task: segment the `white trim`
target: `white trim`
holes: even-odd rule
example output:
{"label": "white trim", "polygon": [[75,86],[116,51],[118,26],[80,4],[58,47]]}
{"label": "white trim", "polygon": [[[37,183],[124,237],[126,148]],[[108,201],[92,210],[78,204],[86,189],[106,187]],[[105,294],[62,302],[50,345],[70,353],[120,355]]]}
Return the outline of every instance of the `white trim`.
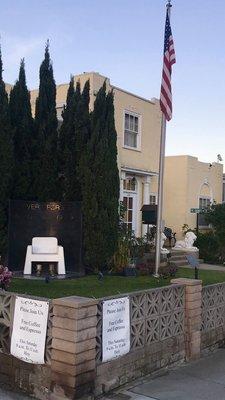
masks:
{"label": "white trim", "polygon": [[158,176],[158,173],[156,172],[146,170],[136,169],[131,167],[125,166],[121,166],[121,171],[127,172],[138,175],[145,176]]}
{"label": "white trim", "polygon": [[141,152],[141,149],[136,148],[124,145],[122,147],[125,149],[131,150],[132,151]]}
{"label": "white trim", "polygon": [[[122,129],[123,135],[123,148],[130,150],[139,151],[140,153],[141,149],[141,145],[142,121],[142,115],[136,112],[126,109],[124,109],[123,112],[123,131]],[[137,142],[137,147],[134,147],[125,145],[125,114],[128,114],[138,118],[138,125]]]}

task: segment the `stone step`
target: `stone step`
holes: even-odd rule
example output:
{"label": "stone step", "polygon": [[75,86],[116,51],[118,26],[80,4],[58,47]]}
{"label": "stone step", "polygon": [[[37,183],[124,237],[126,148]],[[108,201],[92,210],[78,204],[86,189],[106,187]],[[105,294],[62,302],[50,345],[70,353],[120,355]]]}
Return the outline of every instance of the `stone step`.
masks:
{"label": "stone step", "polygon": [[183,255],[176,255],[172,254],[170,258],[170,261],[180,260],[184,260],[185,259],[186,261],[186,257]]}
{"label": "stone step", "polygon": [[183,255],[183,256],[187,254],[187,252],[182,250],[171,250],[171,255]]}
{"label": "stone step", "polygon": [[181,260],[176,260],[170,261],[171,265],[173,265],[177,267],[182,266],[186,266],[186,265],[188,266],[189,264],[187,260],[185,259]]}

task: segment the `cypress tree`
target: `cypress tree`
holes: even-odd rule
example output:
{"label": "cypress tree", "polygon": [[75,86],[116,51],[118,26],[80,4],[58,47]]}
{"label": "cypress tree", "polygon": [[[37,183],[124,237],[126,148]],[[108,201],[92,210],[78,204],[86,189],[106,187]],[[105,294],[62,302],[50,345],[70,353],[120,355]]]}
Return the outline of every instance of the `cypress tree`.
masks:
{"label": "cypress tree", "polygon": [[53,201],[58,200],[58,181],[57,158],[57,147],[58,135],[57,128],[58,124],[56,110],[56,86],[53,74],[53,69],[49,51],[49,43],[47,42],[44,59],[40,67],[40,75],[39,94],[36,103],[35,117],[36,133],[36,145],[37,161],[33,164],[36,196],[39,201]]}
{"label": "cypress tree", "polygon": [[67,131],[65,145],[65,157],[64,182],[65,186],[64,195],[64,199],[70,201],[74,201],[79,199],[79,193],[77,173],[77,163],[78,163],[76,147],[77,143],[77,129],[79,118],[81,117],[79,113],[79,104],[81,100],[80,84],[81,83],[77,82],[73,97],[71,101],[70,107],[68,109],[68,114],[65,122],[67,125]]}
{"label": "cypress tree", "polygon": [[83,172],[84,162],[87,149],[87,143],[90,138],[91,130],[91,126],[89,108],[90,96],[89,91],[90,93],[90,84],[88,79],[85,84],[78,105],[76,115],[76,125],[75,123],[76,131],[76,160],[77,164],[76,169],[77,178],[76,193],[76,199],[82,201],[82,192]]}
{"label": "cypress tree", "polygon": [[106,126],[107,142],[107,148],[105,156],[106,165],[105,166],[105,181],[107,197],[106,199],[107,203],[108,227],[108,253],[109,258],[113,256],[117,248],[118,233],[119,219],[118,207],[119,203],[119,193],[120,187],[119,174],[117,162],[117,135],[115,127],[114,110],[114,97],[112,91],[108,93],[106,100],[107,104],[107,121]]}
{"label": "cypress tree", "polygon": [[14,132],[14,158],[15,162],[14,166],[12,196],[13,199],[24,199],[22,200],[32,199],[32,194],[31,190],[32,182],[32,177],[31,146],[33,138],[33,128],[34,128],[30,102],[30,95],[26,83],[24,58],[20,65],[19,77],[10,93],[10,99],[9,106],[11,122]]}
{"label": "cypress tree", "polygon": [[0,174],[1,178],[0,193],[0,249],[1,255],[5,255],[7,244],[7,234],[8,212],[8,203],[10,195],[12,180],[13,156],[13,151],[12,130],[9,111],[8,98],[5,88],[5,86],[2,75],[3,69],[1,53],[1,48],[0,50]]}
{"label": "cypress tree", "polygon": [[60,199],[65,199],[68,184],[67,180],[68,178],[66,175],[66,165],[68,161],[68,157],[71,149],[69,143],[71,142],[71,138],[74,134],[74,105],[75,99],[74,80],[72,76],[70,82],[68,90],[66,104],[63,109],[62,116],[63,121],[61,127],[60,126],[58,149],[58,163],[59,167],[58,167],[60,175],[60,186],[59,184],[60,192]]}
{"label": "cypress tree", "polygon": [[117,244],[118,220],[119,184],[117,161],[116,134],[114,120],[114,116],[113,97],[112,93],[106,95],[106,83],[102,86],[97,95],[92,116],[91,137],[87,144],[83,165],[83,182],[82,186],[83,206],[84,228],[84,242],[86,259],[87,263],[95,269],[101,269],[110,261],[115,251]]}
{"label": "cypress tree", "polygon": [[63,122],[60,130],[59,151],[59,157],[60,169],[62,177],[61,181],[62,195],[63,199],[70,201],[78,201],[82,200],[81,190],[82,174],[81,162],[87,141],[90,135],[89,95],[89,81],[86,82],[82,93],[80,91],[79,81],[76,86],[76,90],[74,90],[74,81],[72,77],[68,89],[66,105],[63,112]]}

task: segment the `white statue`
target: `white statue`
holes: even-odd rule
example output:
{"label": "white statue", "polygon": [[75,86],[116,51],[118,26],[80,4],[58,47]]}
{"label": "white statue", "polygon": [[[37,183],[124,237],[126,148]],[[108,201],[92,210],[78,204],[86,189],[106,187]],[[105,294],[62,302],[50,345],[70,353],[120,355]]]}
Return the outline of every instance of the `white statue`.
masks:
{"label": "white statue", "polygon": [[197,237],[194,233],[190,231],[185,234],[185,238],[184,240],[180,240],[176,242],[175,246],[172,248],[175,250],[183,250],[194,251],[198,251],[198,248],[193,246],[194,243],[197,238]]}
{"label": "white statue", "polygon": [[162,231],[161,236],[161,254],[168,254],[169,252],[169,250],[163,247],[166,239],[168,238],[166,236]]}

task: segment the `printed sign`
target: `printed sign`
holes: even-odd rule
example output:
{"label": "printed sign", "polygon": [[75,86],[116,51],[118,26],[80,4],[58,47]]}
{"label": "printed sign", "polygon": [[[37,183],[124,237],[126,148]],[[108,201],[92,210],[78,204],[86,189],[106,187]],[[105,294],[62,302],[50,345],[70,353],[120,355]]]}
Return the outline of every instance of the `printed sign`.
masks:
{"label": "printed sign", "polygon": [[11,341],[11,347],[10,351],[12,355],[28,363],[41,364],[45,364],[44,358],[47,326],[49,305],[48,301],[42,301],[34,299],[16,296],[15,305],[13,327]]}
{"label": "printed sign", "polygon": [[129,352],[130,348],[130,304],[128,296],[120,298],[109,300],[103,302],[103,308],[102,319],[103,323],[102,332],[102,361],[105,362],[110,360],[121,356]]}

